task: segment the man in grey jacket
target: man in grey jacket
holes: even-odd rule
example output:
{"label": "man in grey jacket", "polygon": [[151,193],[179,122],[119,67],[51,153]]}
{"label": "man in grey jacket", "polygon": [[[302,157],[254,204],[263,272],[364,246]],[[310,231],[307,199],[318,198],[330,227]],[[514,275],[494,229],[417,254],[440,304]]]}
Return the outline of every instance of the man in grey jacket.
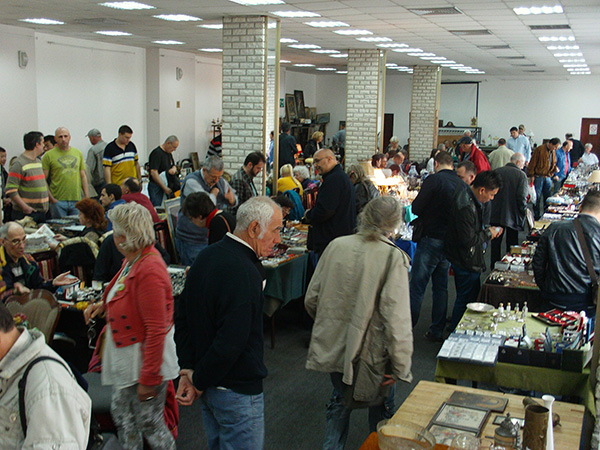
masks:
{"label": "man in grey jacket", "polygon": [[[0,430],[0,448],[53,449],[79,450],[87,447],[90,426],[91,408],[91,400],[79,385],[62,359],[46,345],[44,336],[40,331],[17,328],[14,323],[12,315],[4,304],[0,303]],[[24,396],[27,421],[27,432],[24,436],[20,419],[19,398],[19,383],[28,365],[40,356],[47,356],[60,361],[45,360],[33,365],[28,376]]]}
{"label": "man in grey jacket", "polygon": [[86,136],[87,136],[92,145],[88,151],[86,159],[86,167],[89,171],[90,178],[89,182],[99,196],[102,189],[106,183],[104,174],[103,161],[104,150],[107,144],[102,138],[100,130],[94,128],[90,130]]}

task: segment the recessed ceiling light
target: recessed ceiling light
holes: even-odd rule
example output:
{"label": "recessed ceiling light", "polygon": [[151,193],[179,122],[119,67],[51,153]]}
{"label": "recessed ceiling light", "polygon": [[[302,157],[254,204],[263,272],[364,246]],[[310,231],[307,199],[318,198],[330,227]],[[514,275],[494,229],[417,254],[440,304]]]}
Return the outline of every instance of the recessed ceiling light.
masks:
{"label": "recessed ceiling light", "polygon": [[440,64],[443,66],[451,66],[456,65],[456,62],[452,60],[443,60],[445,61],[440,61]]}
{"label": "recessed ceiling light", "polygon": [[315,50],[311,50],[311,52],[319,54],[332,54],[341,53],[337,50],[319,49]]}
{"label": "recessed ceiling light", "polygon": [[340,30],[337,30],[333,31],[334,33],[347,36],[362,35],[370,35],[374,34],[370,31],[362,29],[344,29]]}
{"label": "recessed ceiling light", "polygon": [[[435,57],[429,56],[420,56],[420,59],[425,60],[430,60],[435,59]],[[409,54],[409,56],[419,56],[419,54]]]}
{"label": "recessed ceiling light", "polygon": [[408,56],[425,57],[433,57],[437,56],[433,53],[417,52],[410,52],[412,53],[407,53]]}
{"label": "recessed ceiling light", "polygon": [[386,48],[406,48],[410,47],[406,44],[402,43],[386,43],[384,44],[380,44],[376,45],[379,47]]}
{"label": "recessed ceiling light", "polygon": [[321,71],[337,71],[337,69],[336,68],[324,67],[320,67],[316,68],[316,70]]}
{"label": "recessed ceiling light", "polygon": [[555,53],[554,56],[557,57],[572,57],[583,56],[583,53],[579,52],[570,52],[565,53]]}
{"label": "recessed ceiling light", "polygon": [[395,63],[386,63],[386,67],[397,67],[399,66]]}
{"label": "recessed ceiling light", "polygon": [[19,21],[35,24],[40,25],[62,25],[65,23],[64,22],[51,19],[43,18],[28,18],[24,19],[20,19]]}
{"label": "recessed ceiling light", "polygon": [[329,57],[338,58],[347,58],[348,56],[348,54],[346,53],[339,53],[337,54],[332,54],[328,55]]}
{"label": "recessed ceiling light", "polygon": [[208,29],[213,29],[218,30],[223,28],[223,24],[221,23],[219,24],[202,24],[197,26],[200,27]]}
{"label": "recessed ceiling light", "polygon": [[585,62],[587,61],[583,58],[579,59],[563,59],[559,60],[559,63],[578,63]]}
{"label": "recessed ceiling light", "polygon": [[169,21],[179,22],[196,21],[201,21],[202,19],[197,17],[183,14],[163,14],[161,15],[155,15],[152,17],[159,19]]}
{"label": "recessed ceiling light", "polygon": [[276,11],[272,13],[280,17],[289,18],[304,18],[317,17],[321,17],[321,15],[320,14],[308,11]]}
{"label": "recessed ceiling light", "polygon": [[355,38],[359,41],[366,42],[390,42],[393,40],[392,39],[385,37],[361,37],[359,38]]}
{"label": "recessed ceiling light", "polygon": [[235,3],[247,6],[272,5],[281,4],[282,4],[286,3],[282,0],[229,0]]}
{"label": "recessed ceiling light", "polygon": [[392,51],[402,53],[414,53],[423,52],[423,50],[419,48],[392,48]]}
{"label": "recessed ceiling light", "polygon": [[542,42],[558,42],[575,41],[575,37],[573,36],[544,36],[537,38]]}
{"label": "recessed ceiling light", "polygon": [[412,70],[412,68],[405,66],[400,66],[396,67],[396,70],[401,71],[405,71]]}
{"label": "recessed ceiling light", "polygon": [[313,64],[308,64],[302,63],[300,64],[294,64],[295,67],[315,67],[315,65]]}
{"label": "recessed ceiling light", "polygon": [[573,71],[588,71],[589,69],[589,67],[583,67],[573,68],[569,67],[569,68],[565,69],[570,72]]}
{"label": "recessed ceiling light", "polygon": [[280,60],[280,64],[289,63],[291,63],[291,61],[287,60]]}
{"label": "recessed ceiling light", "polygon": [[115,9],[128,10],[142,10],[155,9],[155,7],[150,5],[145,4],[133,1],[120,1],[116,2],[110,2],[100,3],[99,5]]}
{"label": "recessed ceiling light", "polygon": [[335,73],[340,74],[346,74],[349,72],[347,71],[338,71]]}
{"label": "recessed ceiling light", "polygon": [[290,48],[303,49],[320,49],[321,47],[317,45],[311,44],[293,44],[289,45]]}
{"label": "recessed ceiling light", "polygon": [[513,11],[518,15],[531,15],[531,14],[535,15],[544,14],[559,14],[563,13],[563,8],[559,4],[555,6],[531,7],[521,7],[513,8]]}
{"label": "recessed ceiling light", "polygon": [[118,31],[95,31],[96,34],[104,35],[109,36],[116,36],[114,37],[123,36],[131,36],[132,34],[130,33]]}
{"label": "recessed ceiling light", "polygon": [[281,38],[280,41],[280,43],[285,43],[283,44],[292,43],[297,43],[298,41],[294,39],[288,38]]}
{"label": "recessed ceiling light", "polygon": [[223,52],[223,49],[219,48],[201,48],[197,50],[211,53],[218,53]]}
{"label": "recessed ceiling light", "polygon": [[548,46],[547,49],[550,50],[579,50],[579,46],[577,45],[566,45],[564,46]]}
{"label": "recessed ceiling light", "polygon": [[570,72],[570,75],[591,75],[591,71],[586,71],[584,72]]}
{"label": "recessed ceiling light", "polygon": [[304,22],[304,24],[312,27],[321,28],[349,27],[349,24],[339,21],[312,21],[310,22]]}
{"label": "recessed ceiling light", "polygon": [[162,45],[184,45],[185,43],[180,41],[172,40],[157,40],[151,42],[157,44]]}
{"label": "recessed ceiling light", "polygon": [[577,68],[588,67],[588,65],[586,64],[563,64],[563,67],[568,68]]}

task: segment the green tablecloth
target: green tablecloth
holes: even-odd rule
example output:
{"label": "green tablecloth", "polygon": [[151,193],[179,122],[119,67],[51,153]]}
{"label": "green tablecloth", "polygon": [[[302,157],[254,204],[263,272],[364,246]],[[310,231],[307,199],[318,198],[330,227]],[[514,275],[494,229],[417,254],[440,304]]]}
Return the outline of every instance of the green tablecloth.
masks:
{"label": "green tablecloth", "polygon": [[308,260],[308,254],[306,253],[289,261],[282,263],[275,267],[265,267],[267,282],[264,292],[266,299],[264,311],[269,317],[280,307],[295,299],[303,296],[305,292]]}

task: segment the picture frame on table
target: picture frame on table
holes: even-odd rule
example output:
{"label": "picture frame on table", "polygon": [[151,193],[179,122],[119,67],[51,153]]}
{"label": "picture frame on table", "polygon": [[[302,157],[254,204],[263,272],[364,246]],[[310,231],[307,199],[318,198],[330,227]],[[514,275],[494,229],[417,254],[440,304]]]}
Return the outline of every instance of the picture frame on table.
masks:
{"label": "picture frame on table", "polygon": [[431,421],[429,426],[436,425],[475,433],[478,437],[490,413],[489,409],[486,409],[472,406],[456,405],[444,402]]}
{"label": "picture frame on table", "polygon": [[455,391],[448,400],[447,403],[462,406],[471,406],[484,409],[487,409],[491,411],[500,413],[504,411],[508,403],[508,399],[505,398],[487,395],[482,395],[459,391]]}
{"label": "picture frame on table", "polygon": [[477,438],[477,433],[471,431],[467,431],[455,428],[447,427],[442,425],[432,424],[427,430],[432,433],[436,440],[436,443],[439,444],[445,445],[449,447],[452,443],[455,437],[460,434],[464,434],[471,435]]}
{"label": "picture frame on table", "polygon": [[286,115],[287,116],[289,123],[291,123],[298,118],[297,113],[297,109],[296,102],[295,98],[293,94],[287,94],[285,95]]}

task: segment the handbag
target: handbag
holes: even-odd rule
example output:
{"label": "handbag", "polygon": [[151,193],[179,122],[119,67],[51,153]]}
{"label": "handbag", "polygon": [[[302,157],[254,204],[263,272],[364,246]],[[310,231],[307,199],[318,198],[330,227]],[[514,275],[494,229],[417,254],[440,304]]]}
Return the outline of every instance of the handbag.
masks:
{"label": "handbag", "polygon": [[598,276],[596,272],[594,267],[593,262],[589,248],[587,244],[579,218],[573,220],[575,230],[580,244],[582,248],[584,258],[586,265],[592,284],[592,298],[595,306],[597,304],[598,290]]}
{"label": "handbag", "polygon": [[418,243],[424,236],[425,227],[423,221],[420,217],[417,217],[417,218],[410,222],[410,224],[413,228],[412,239],[412,241]]}

